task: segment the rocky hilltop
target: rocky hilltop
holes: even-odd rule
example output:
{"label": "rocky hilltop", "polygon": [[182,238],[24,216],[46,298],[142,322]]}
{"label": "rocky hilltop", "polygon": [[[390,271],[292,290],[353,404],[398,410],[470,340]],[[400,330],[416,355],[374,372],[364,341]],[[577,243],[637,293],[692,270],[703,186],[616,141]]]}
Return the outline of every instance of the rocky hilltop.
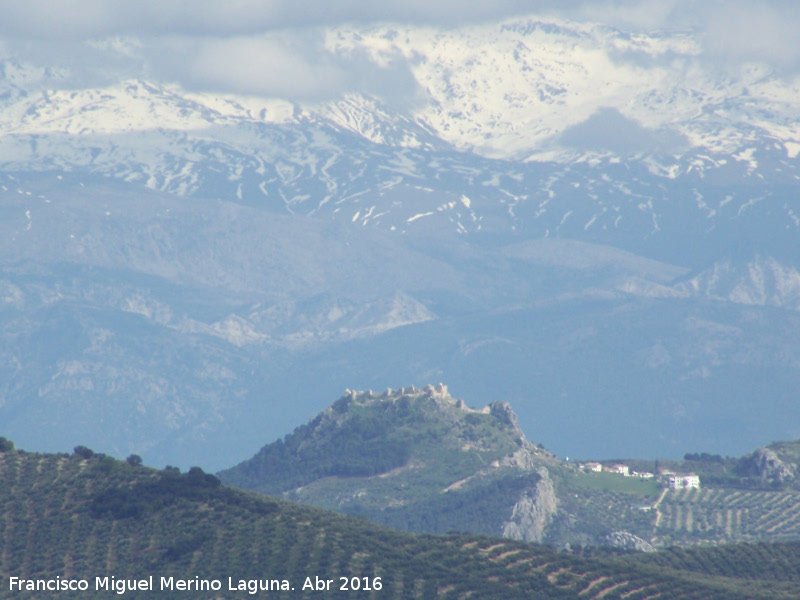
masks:
{"label": "rocky hilltop", "polygon": [[469,408],[462,400],[453,398],[444,384],[419,388],[413,386],[381,392],[347,390],[335,403],[288,436],[264,447],[251,459],[219,474],[226,483],[370,518],[379,522],[413,531],[444,532],[454,530],[478,532],[540,542],[556,510],[557,502],[548,470],[561,462],[549,452],[526,439],[508,402],[494,402],[480,409]]}
{"label": "rocky hilltop", "polygon": [[[218,475],[227,484],[351,514],[403,530],[432,533],[455,531],[486,534],[574,549],[589,546],[611,546],[625,550],[650,551],[660,547],[747,541],[794,541],[800,539],[800,523],[793,517],[800,509],[800,491],[797,484],[800,460],[800,442],[777,442],[738,458],[688,453],[682,461],[619,460],[580,464],[561,459],[526,438],[509,403],[495,402],[481,408],[472,408],[442,385],[391,389],[381,392],[347,390],[337,401],[290,434],[262,448],[254,457]],[[701,484],[695,489],[669,489],[669,478],[676,473],[697,475]]]}
{"label": "rocky hilltop", "polygon": [[797,456],[798,442],[773,443],[770,447],[761,447],[741,459],[737,466],[737,473],[743,476],[755,479],[761,483],[777,487],[785,486],[798,487],[796,479],[798,471]]}

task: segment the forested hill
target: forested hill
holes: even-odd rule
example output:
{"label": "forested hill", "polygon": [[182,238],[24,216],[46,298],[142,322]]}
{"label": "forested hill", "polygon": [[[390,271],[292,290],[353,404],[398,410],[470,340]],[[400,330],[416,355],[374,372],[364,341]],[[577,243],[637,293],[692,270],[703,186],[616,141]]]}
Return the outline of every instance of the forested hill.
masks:
{"label": "forested hill", "polygon": [[[37,454],[18,451],[4,441],[0,455],[0,581],[2,598],[179,598],[324,597],[318,591],[301,590],[309,577],[313,588],[318,578],[340,585],[343,576],[350,587],[371,587],[373,591],[336,591],[335,598],[400,598],[613,599],[646,597],[651,600],[702,598],[722,600],[792,598],[800,597],[800,576],[793,565],[800,564],[800,548],[792,545],[742,546],[650,555],[579,557],[538,546],[494,538],[458,535],[438,536],[405,534],[376,526],[367,522],[280,500],[229,489],[197,468],[183,475],[172,469],[158,471],[138,465],[135,458],[125,463],[81,448],[74,454]],[[81,592],[10,591],[12,578],[48,581],[87,582],[89,589]],[[96,590],[96,577],[123,580],[146,580],[153,575],[155,589],[131,591]],[[159,591],[161,578],[191,582],[220,582],[221,592]],[[246,587],[267,581],[296,589],[253,594]],[[758,555],[760,570],[739,571],[740,563]],[[227,591],[229,584],[243,589]]]}

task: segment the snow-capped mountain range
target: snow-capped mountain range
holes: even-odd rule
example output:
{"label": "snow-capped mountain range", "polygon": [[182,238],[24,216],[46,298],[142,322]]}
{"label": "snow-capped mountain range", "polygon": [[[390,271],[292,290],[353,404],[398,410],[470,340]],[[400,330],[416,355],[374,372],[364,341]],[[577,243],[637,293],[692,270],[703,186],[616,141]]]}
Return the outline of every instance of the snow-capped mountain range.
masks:
{"label": "snow-capped mountain range", "polygon": [[689,33],[634,35],[607,27],[567,22],[519,19],[502,23],[449,30],[384,26],[337,28],[327,34],[326,47],[334,54],[362,53],[378,64],[403,59],[417,85],[416,96],[401,106],[359,93],[317,103],[191,92],[169,84],[132,80],[92,89],[60,89],[59,74],[11,59],[2,64],[0,119],[0,164],[4,170],[87,170],[182,196],[221,198],[290,213],[322,215],[396,231],[434,227],[461,232],[525,232],[534,236],[576,237],[618,245],[620,235],[642,240],[690,228],[698,234],[741,235],[741,218],[767,218],[775,228],[800,228],[800,207],[777,187],[797,184],[800,146],[800,85],[752,63],[731,74],[699,60],[699,41]]}
{"label": "snow-capped mountain range", "polygon": [[[528,18],[448,29],[386,25],[343,26],[326,31],[325,46],[332,56],[354,56],[396,72],[414,85],[393,97],[361,89],[324,100],[305,101],[214,93],[142,76],[77,88],[71,73],[10,56],[0,60],[0,417],[18,443],[54,450],[80,443],[118,454],[138,452],[150,460],[188,464],[193,456],[214,470],[234,463],[293,426],[345,387],[378,389],[443,380],[468,387],[475,402],[513,401],[525,429],[557,451],[598,457],[696,451],[736,454],[774,439],[800,435],[792,391],[800,384],[800,200],[800,81],[753,62],[733,69],[709,63],[701,54],[702,39],[692,31],[637,34],[586,23]],[[757,407],[766,390],[774,401],[775,415]],[[206,443],[212,436],[230,446],[224,454]],[[617,439],[622,414],[631,438]],[[735,442],[725,433],[731,422],[740,429]],[[721,412],[719,389],[729,402]]]}

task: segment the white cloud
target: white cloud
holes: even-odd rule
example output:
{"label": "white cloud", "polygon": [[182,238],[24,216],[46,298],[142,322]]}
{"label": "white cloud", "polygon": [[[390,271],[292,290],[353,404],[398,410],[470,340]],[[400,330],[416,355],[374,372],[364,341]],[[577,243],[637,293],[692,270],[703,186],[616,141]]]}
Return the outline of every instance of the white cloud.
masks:
{"label": "white cloud", "polygon": [[783,68],[796,66],[800,58],[797,28],[800,21],[800,6],[795,2],[752,3],[732,2],[707,22],[707,47],[712,56],[728,61],[754,60],[761,61]]}
{"label": "white cloud", "polygon": [[[50,0],[0,0],[0,34],[11,37],[24,37],[44,39],[105,37],[115,35],[147,36],[172,34],[210,36],[249,35],[273,30],[383,21],[441,26],[456,26],[479,21],[498,21],[515,15],[548,13],[575,19],[589,19],[607,24],[644,29],[653,29],[690,26],[709,29],[721,42],[739,33],[749,33],[740,41],[744,51],[757,45],[750,35],[777,33],[782,47],[800,10],[795,0],[766,0],[757,3],[740,0],[436,0],[387,0],[381,3],[370,0],[332,0],[310,4],[291,0],[196,0],[189,2],[182,0]],[[773,38],[762,38],[760,43],[769,49],[773,47]]]}
{"label": "white cloud", "polygon": [[585,19],[620,27],[650,30],[673,26],[678,22],[683,22],[688,16],[694,14],[691,10],[691,0],[608,0],[585,3],[579,11],[579,15]]}
{"label": "white cloud", "polygon": [[697,59],[726,66],[756,60],[784,70],[800,64],[800,45],[796,44],[793,24],[800,21],[800,9],[794,0],[768,0],[756,4],[735,0],[407,0],[390,0],[380,3],[364,0],[332,0],[310,4],[287,0],[193,0],[58,0],[0,0],[0,34],[6,41],[5,55],[16,54],[41,65],[63,68],[72,74],[63,84],[68,85],[134,77],[152,77],[177,82],[194,89],[208,89],[301,99],[331,97],[354,88],[393,98],[414,98],[419,89],[404,59],[399,57],[382,66],[365,54],[345,56],[325,47],[323,40],[325,28],[345,23],[398,22],[448,28],[476,22],[496,22],[516,15],[537,13],[602,23],[629,30],[690,29],[698,34],[706,52]]}
{"label": "white cloud", "polygon": [[294,98],[310,99],[339,93],[345,89],[350,78],[333,56],[318,48],[318,35],[313,32],[296,33],[274,33],[261,35],[201,38],[172,37],[155,42],[147,52],[148,61],[157,74],[192,88]]}
{"label": "white cloud", "polygon": [[28,0],[21,2],[11,0],[0,2],[0,33],[10,36],[22,36],[46,38],[95,37],[123,34],[133,35],[176,34],[221,35],[240,35],[276,29],[383,20],[446,25],[455,25],[474,20],[496,19],[557,5],[550,0],[437,0],[389,0],[377,3],[372,0],[335,0],[310,4],[288,0],[229,0],[223,3],[216,0],[140,0],[133,2],[125,0]]}

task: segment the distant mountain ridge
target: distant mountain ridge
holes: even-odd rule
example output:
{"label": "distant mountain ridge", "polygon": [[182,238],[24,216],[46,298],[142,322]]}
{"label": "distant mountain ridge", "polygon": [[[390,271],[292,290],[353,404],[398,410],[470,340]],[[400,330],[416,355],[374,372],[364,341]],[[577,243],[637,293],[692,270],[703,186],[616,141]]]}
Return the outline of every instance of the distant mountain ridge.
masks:
{"label": "distant mountain ridge", "polygon": [[800,274],[796,268],[782,264],[772,257],[756,255],[752,260],[746,263],[727,261],[714,264],[711,268],[692,277],[689,281],[679,283],[674,287],[680,292],[693,295],[700,295],[748,305],[777,306],[796,310],[800,309]]}
{"label": "distant mountain ridge", "polygon": [[[231,202],[182,199],[116,181],[79,174],[16,174],[0,175],[2,275],[0,279],[0,387],[3,434],[53,450],[80,442],[121,456],[134,452],[162,464],[202,464],[215,470],[234,464],[297,422],[295,411],[311,415],[325,407],[324,399],[359,381],[374,387],[446,379],[488,404],[501,389],[527,428],[545,422],[542,442],[562,454],[590,456],[679,456],[688,448],[740,454],[768,439],[789,439],[795,435],[796,331],[800,331],[792,288],[797,269],[788,257],[760,253],[721,259],[742,283],[688,286],[705,271],[579,240],[535,239],[485,244],[470,236],[407,235],[295,215],[281,215]],[[704,448],[699,441],[732,421],[743,435],[733,440],[717,436]],[[714,399],[719,389],[729,389],[723,415]],[[769,411],[750,412],[765,396],[775,399]],[[632,433],[629,440],[608,434],[622,424]],[[222,455],[206,441],[217,436],[226,450]],[[624,408],[597,412],[597,401]]]}
{"label": "distant mountain ridge", "polygon": [[[793,439],[800,431],[793,392],[800,384],[800,322],[797,318],[800,214],[796,205],[800,160],[796,93],[789,80],[757,63],[726,72],[704,62],[693,31],[645,33],[533,16],[444,30],[387,24],[343,26],[326,31],[325,46],[331,53],[397,69],[411,91],[387,97],[371,87],[316,102],[204,92],[135,74],[81,86],[71,72],[10,55],[0,60],[0,428],[23,444],[53,451],[83,442],[122,456],[135,451],[155,463],[225,468],[297,422],[297,414],[315,414],[345,386],[376,389],[445,380],[483,404],[500,389],[526,426],[543,423],[542,442],[564,455],[677,457],[688,447],[737,455],[769,439]],[[210,449],[209,439],[219,439],[223,451]]]}

